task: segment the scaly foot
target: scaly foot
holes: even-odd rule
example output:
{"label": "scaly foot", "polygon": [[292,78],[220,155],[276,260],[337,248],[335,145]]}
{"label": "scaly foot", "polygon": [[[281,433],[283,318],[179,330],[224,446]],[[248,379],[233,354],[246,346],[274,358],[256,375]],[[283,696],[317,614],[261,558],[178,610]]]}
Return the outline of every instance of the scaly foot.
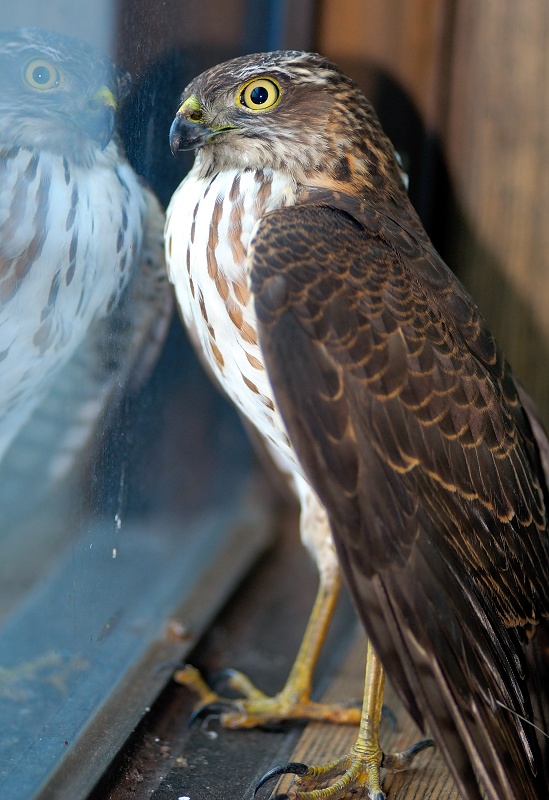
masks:
{"label": "scaly foot", "polygon": [[174,674],[175,680],[189,687],[199,695],[200,703],[193,716],[194,719],[211,714],[220,714],[222,725],[229,728],[249,728],[257,726],[267,726],[289,720],[319,720],[342,724],[359,724],[361,717],[359,706],[318,703],[311,700],[311,687],[313,671],[336,603],[340,585],[340,578],[338,572],[322,577],[314,606],[297,656],[284,687],[277,695],[270,697],[255,687],[243,673],[230,670],[225,673],[229,687],[242,696],[238,699],[225,698],[210,689],[195,668],[188,666]]}
{"label": "scaly foot", "polygon": [[297,761],[275,767],[268,771],[257,786],[254,795],[270,780],[284,774],[292,774],[297,776],[297,786],[292,787],[288,793],[279,794],[272,800],[342,800],[351,793],[367,788],[369,800],[384,800],[385,796],[381,788],[380,770],[401,771],[409,768],[416,755],[425,749],[434,745],[433,740],[422,740],[405,751],[386,755],[376,748],[372,751],[365,752],[358,742],[349,754],[325,766],[308,766]]}
{"label": "scaly foot", "polygon": [[191,720],[219,713],[222,725],[228,728],[247,728],[269,725],[289,720],[321,720],[339,724],[359,724],[361,715],[360,707],[316,702],[310,699],[307,682],[289,680],[281,692],[272,697],[263,693],[242,673],[230,670],[224,673],[229,687],[240,694],[239,698],[226,698],[213,691],[194,667],[188,665],[175,673],[174,678],[178,683],[184,684],[199,695],[200,700]]}
{"label": "scaly foot", "polygon": [[298,776],[296,788],[292,787],[290,793],[280,795],[274,800],[342,800],[352,792],[367,789],[370,800],[385,800],[381,785],[380,770],[400,771],[408,768],[417,754],[426,748],[434,745],[433,740],[423,740],[403,752],[384,755],[379,744],[379,730],[385,681],[383,669],[369,641],[368,646],[363,706],[357,740],[349,754],[325,766],[309,766],[299,763],[292,763],[273,768],[265,775],[256,788],[256,792],[269,780],[283,774],[294,774]]}

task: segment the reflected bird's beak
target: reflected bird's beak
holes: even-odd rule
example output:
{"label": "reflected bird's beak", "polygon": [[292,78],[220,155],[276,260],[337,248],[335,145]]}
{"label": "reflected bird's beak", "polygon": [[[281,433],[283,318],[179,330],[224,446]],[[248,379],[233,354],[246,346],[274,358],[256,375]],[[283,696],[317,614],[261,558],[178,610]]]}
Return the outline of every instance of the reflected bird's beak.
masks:
{"label": "reflected bird's beak", "polygon": [[115,116],[117,108],[117,102],[111,90],[107,87],[103,86],[89,98],[88,106],[85,112],[84,123],[84,128],[90,137],[99,142],[101,149],[104,150],[108,145],[112,138],[115,127]]}

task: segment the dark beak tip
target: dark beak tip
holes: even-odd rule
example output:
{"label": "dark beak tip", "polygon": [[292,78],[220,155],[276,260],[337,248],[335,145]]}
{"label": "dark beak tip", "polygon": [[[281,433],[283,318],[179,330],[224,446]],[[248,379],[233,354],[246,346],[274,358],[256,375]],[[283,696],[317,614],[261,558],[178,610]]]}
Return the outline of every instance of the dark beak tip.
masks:
{"label": "dark beak tip", "polygon": [[176,157],[179,151],[179,137],[174,136],[170,136],[170,147],[173,157]]}
{"label": "dark beak tip", "polygon": [[112,138],[112,131],[108,132],[104,132],[106,133],[101,137],[100,142],[99,141],[101,151],[104,151],[106,149]]}
{"label": "dark beak tip", "polygon": [[200,123],[192,121],[182,114],[178,114],[172,123],[169,136],[170,146],[171,152],[175,157],[179,151],[197,150],[206,144],[211,134],[211,130]]}
{"label": "dark beak tip", "polygon": [[170,148],[173,156],[175,157],[179,151],[179,148],[182,136],[181,133],[181,119],[178,115],[172,122],[169,135]]}
{"label": "dark beak tip", "polygon": [[102,152],[106,149],[114,135],[115,129],[115,112],[113,108],[109,107],[105,107],[90,113],[87,117],[85,126],[88,135],[98,143]]}

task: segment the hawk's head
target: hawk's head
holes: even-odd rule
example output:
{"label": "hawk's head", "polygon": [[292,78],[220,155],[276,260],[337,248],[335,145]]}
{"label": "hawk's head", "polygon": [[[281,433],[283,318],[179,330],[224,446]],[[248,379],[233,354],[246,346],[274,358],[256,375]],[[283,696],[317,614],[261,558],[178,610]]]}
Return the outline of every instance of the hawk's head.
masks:
{"label": "hawk's head", "polygon": [[15,146],[65,155],[71,160],[88,162],[94,153],[108,145],[114,131],[114,113],[118,104],[129,88],[129,76],[114,67],[104,54],[87,44],[50,31],[29,28],[0,32],[0,149]]}
{"label": "hawk's head", "polygon": [[286,170],[301,183],[312,183],[321,172],[325,181],[327,172],[333,184],[359,186],[388,180],[400,182],[398,168],[391,157],[392,149],[381,129],[373,108],[358,87],[340,69],[318,54],[295,51],[279,51],[241,57],[220,65],[200,75],[185,89],[170,134],[171,150],[202,149],[200,158],[206,172],[226,168],[269,168]]}

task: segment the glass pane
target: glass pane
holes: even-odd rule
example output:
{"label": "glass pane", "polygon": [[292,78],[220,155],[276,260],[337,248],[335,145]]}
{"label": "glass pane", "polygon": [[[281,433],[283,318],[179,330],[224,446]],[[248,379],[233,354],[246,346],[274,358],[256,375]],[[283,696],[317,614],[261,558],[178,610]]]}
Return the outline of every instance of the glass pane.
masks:
{"label": "glass pane", "polygon": [[[239,53],[281,46],[306,46],[314,2],[286,2],[103,0],[83,4],[61,0],[2,0],[0,26],[0,381],[0,586],[0,787],[10,800],[52,796],[51,786],[61,787],[59,796],[83,797],[169,677],[173,660],[185,653],[262,547],[270,534],[265,512],[250,491],[252,456],[235,414],[212,388],[198,366],[170,304],[171,293],[161,261],[161,216],[135,175],[143,176],[164,207],[190,165],[191,157],[172,158],[167,135],[181,90],[200,70]],[[119,99],[116,121],[128,158],[117,152],[110,125],[115,99]],[[131,88],[122,72],[111,74],[102,52],[132,74]]]}

